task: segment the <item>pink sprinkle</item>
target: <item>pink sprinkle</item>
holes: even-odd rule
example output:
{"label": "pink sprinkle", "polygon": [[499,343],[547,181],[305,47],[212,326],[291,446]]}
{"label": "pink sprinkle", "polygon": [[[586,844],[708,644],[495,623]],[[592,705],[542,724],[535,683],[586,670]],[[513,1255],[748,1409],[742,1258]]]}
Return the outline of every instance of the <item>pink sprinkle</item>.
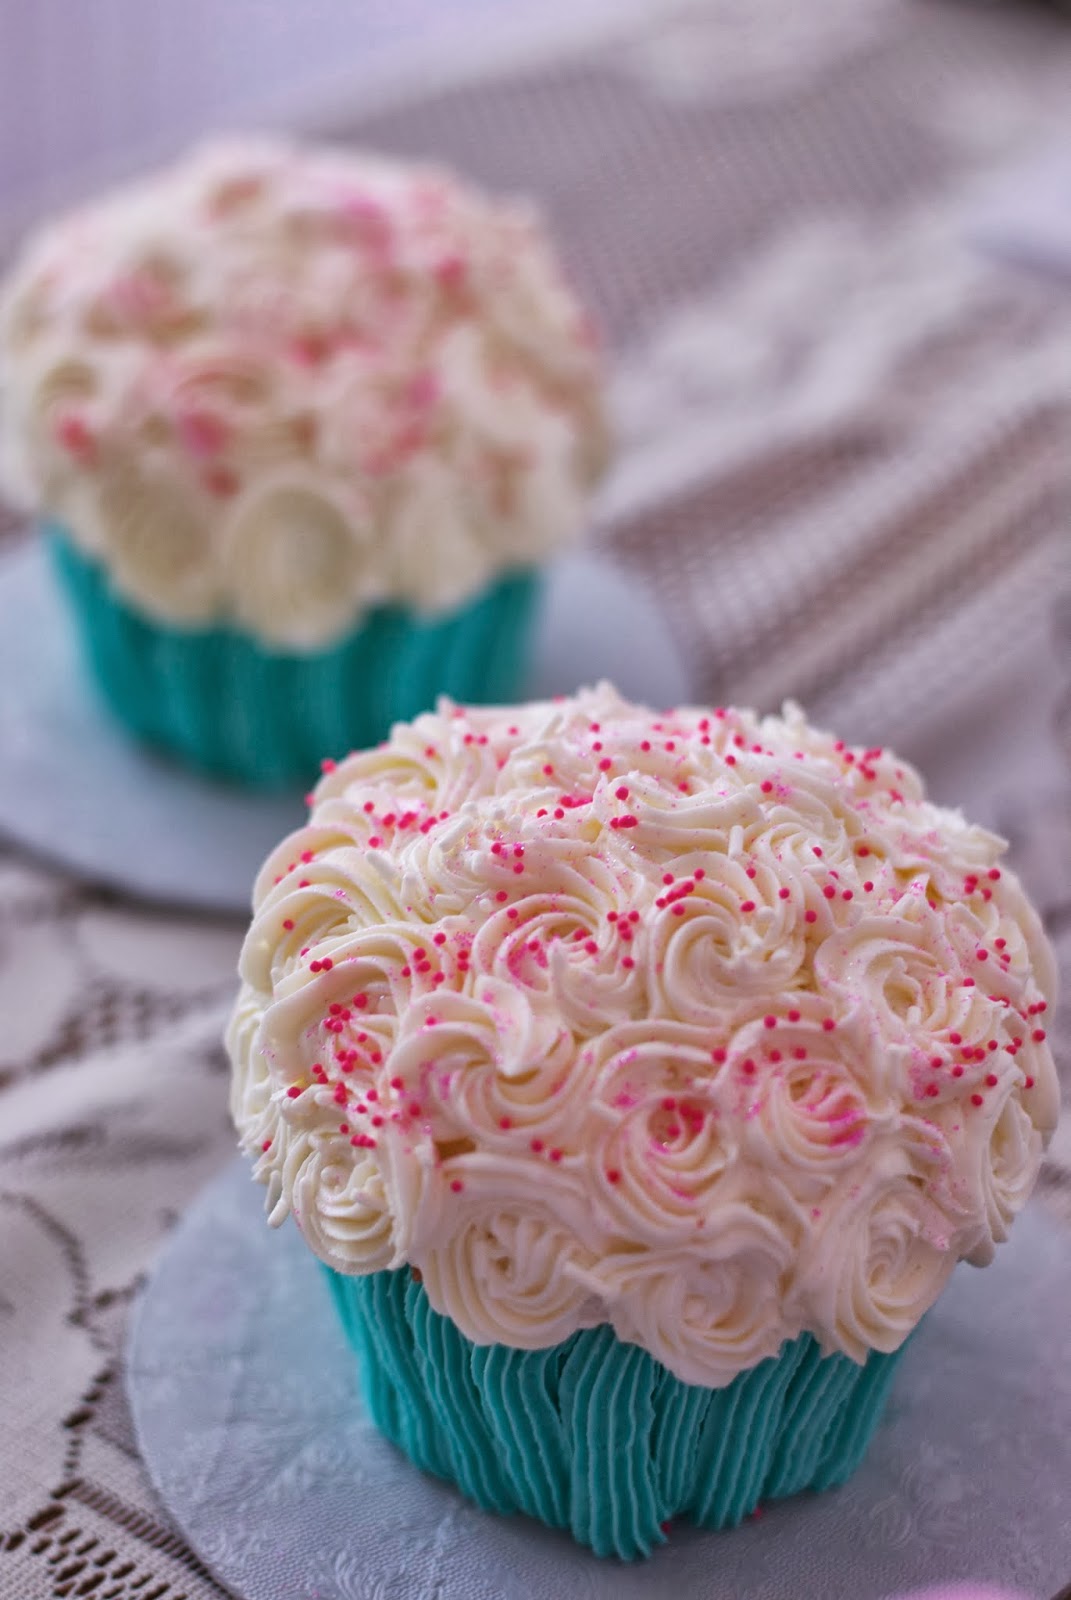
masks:
{"label": "pink sprinkle", "polygon": [[628,787],[624,785],[620,785],[615,791],[615,797],[620,800],[626,800],[629,796],[629,791]]}
{"label": "pink sprinkle", "polygon": [[294,1099],[298,1098],[303,1091],[297,1086],[290,1086],[287,1091],[288,1098]]}
{"label": "pink sprinkle", "polygon": [[789,900],[791,892],[789,888],[784,886],[779,889],[778,893],[781,900]]}
{"label": "pink sprinkle", "polygon": [[721,1047],[717,1047],[711,1050],[711,1059],[716,1064],[723,1064],[727,1057],[727,1053],[725,1049]]}
{"label": "pink sprinkle", "polygon": [[93,431],[82,417],[72,413],[67,413],[59,421],[56,428],[56,435],[61,445],[67,452],[78,460],[88,463],[95,458],[97,441]]}
{"label": "pink sprinkle", "polygon": [[453,1192],[457,1193],[463,1191],[463,1182],[459,1179],[453,1179],[450,1186]]}
{"label": "pink sprinkle", "polygon": [[619,1183],[621,1176],[620,1172],[616,1169],[607,1169],[605,1174],[607,1179],[611,1184],[615,1184]]}
{"label": "pink sprinkle", "polygon": [[284,920],[282,925],[285,931],[292,931],[294,928],[294,924],[293,920],[288,918]]}
{"label": "pink sprinkle", "polygon": [[542,1152],[544,1148],[544,1142],[538,1138],[533,1138],[530,1142],[530,1149],[537,1154]]}
{"label": "pink sprinkle", "polygon": [[[740,909],[742,913],[750,913],[755,911],[756,907],[756,903],[751,900],[747,900],[741,903]],[[674,907],[674,910],[681,910],[684,908]]]}
{"label": "pink sprinkle", "polygon": [[177,424],[179,436],[186,451],[195,458],[202,460],[217,455],[227,446],[229,430],[222,419],[210,411],[195,409],[180,415]]}
{"label": "pink sprinkle", "polygon": [[763,1019],[764,1027],[771,1029],[775,1028],[777,1024],[777,1019],[775,1015],[771,1014],[767,1014]]}
{"label": "pink sprinkle", "polygon": [[1038,1043],[1044,1042],[1047,1036],[1045,1030],[1041,1028],[1035,1028],[1031,1035],[1033,1042]]}
{"label": "pink sprinkle", "polygon": [[813,909],[808,909],[803,916],[806,923],[813,924],[817,919],[817,914]]}
{"label": "pink sprinkle", "polygon": [[836,1021],[832,1018],[828,1017],[823,1020],[822,1026],[824,1031],[830,1032],[835,1030],[836,1026]]}
{"label": "pink sprinkle", "polygon": [[762,782],[760,787],[762,792],[768,794],[772,792],[774,786],[772,782],[768,780]]}

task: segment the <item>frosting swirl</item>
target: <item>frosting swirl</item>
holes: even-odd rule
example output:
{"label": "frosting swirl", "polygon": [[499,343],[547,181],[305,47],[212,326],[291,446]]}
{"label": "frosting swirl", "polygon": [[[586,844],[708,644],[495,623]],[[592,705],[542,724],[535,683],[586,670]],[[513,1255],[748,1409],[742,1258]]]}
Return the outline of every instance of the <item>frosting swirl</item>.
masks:
{"label": "frosting swirl", "polygon": [[548,1348],[579,1327],[608,1323],[689,1383],[721,1386],[804,1331],[856,1360],[898,1347],[936,1297],[959,1258],[987,1261],[1029,1194],[1057,1114],[1056,1076],[1044,1029],[1055,980],[1050,950],[995,837],[928,803],[916,773],[886,751],[846,748],[789,707],[780,718],[688,708],[659,715],[625,703],[606,684],[563,701],[471,710],[445,703],[324,774],[307,825],[274,852],[259,877],[231,1038],[234,1116],[276,1222],[293,1209],[313,1250],[342,1271],[419,1268],[430,1300],[475,1341]]}
{"label": "frosting swirl", "polygon": [[578,532],[607,454],[598,359],[590,323],[570,291],[538,219],[524,206],[489,199],[444,172],[355,153],[259,140],[206,144],[174,167],[45,228],[28,244],[0,296],[0,378],[4,392],[0,477],[9,493],[53,519],[106,568],[117,590],[150,615],[184,627],[228,621],[278,650],[317,650],[345,634],[371,605],[394,600],[430,614],[459,607],[502,571],[537,564]]}

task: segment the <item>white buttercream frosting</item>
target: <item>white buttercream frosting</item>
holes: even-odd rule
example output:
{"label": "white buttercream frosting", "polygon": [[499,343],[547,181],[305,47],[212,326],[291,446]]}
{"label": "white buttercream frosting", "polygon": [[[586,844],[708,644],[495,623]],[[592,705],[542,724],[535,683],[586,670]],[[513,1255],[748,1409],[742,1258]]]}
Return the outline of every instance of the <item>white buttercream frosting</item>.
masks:
{"label": "white buttercream frosting", "polygon": [[452,609],[504,570],[537,564],[578,532],[606,453],[598,356],[589,321],[571,294],[537,216],[521,205],[491,200],[446,173],[361,154],[263,140],[206,145],[172,168],[45,228],[23,251],[0,300],[1,480],[10,493],[54,520],[107,568],[117,590],[149,614],[182,626],[228,620],[280,649],[316,649],[350,629],[369,605],[394,600],[428,613]]}
{"label": "white buttercream frosting", "polygon": [[900,1346],[963,1258],[986,1263],[1029,1194],[1057,1115],[1057,1079],[1044,1028],[1056,981],[1051,951],[995,836],[926,801],[918,774],[889,752],[844,747],[789,706],[781,717],[688,709],[659,714],[625,703],[606,685],[565,700],[513,708],[461,709],[447,702],[325,774],[307,824],[274,852],[259,877],[231,1038],[234,1117],[277,1222],[293,1212],[315,1253],[343,1273],[416,1267],[433,1305],[476,1342],[547,1348],[580,1327],[608,1323],[688,1382],[719,1387],[803,1331],[856,1360]]}

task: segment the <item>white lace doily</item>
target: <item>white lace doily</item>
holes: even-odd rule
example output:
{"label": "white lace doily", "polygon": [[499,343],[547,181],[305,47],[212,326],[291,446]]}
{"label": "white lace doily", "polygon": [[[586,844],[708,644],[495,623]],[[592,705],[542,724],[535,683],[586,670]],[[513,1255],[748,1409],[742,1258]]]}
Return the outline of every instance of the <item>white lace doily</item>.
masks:
{"label": "white lace doily", "polygon": [[[200,777],[133,742],[107,713],[77,661],[73,631],[39,545],[34,541],[0,561],[0,829],[30,849],[97,882],[175,905],[247,913],[254,876],[266,854],[305,814],[300,793],[260,794]],[[563,694],[605,675],[628,694],[664,707],[687,698],[688,682],[666,625],[638,582],[597,557],[573,555],[552,568],[538,621],[528,696]]]}
{"label": "white lace doily", "polygon": [[135,1317],[128,1354],[128,1388],[140,1445],[154,1484],[183,1535],[220,1580],[242,1600],[278,1600],[279,1596],[340,1600],[645,1600],[655,1594],[707,1600],[876,1599],[900,1589],[952,1579],[989,1580],[1047,1596],[1067,1577],[1066,1485],[1071,1481],[1071,1327],[1065,1314],[1071,1290],[1071,1246],[1039,1212],[1028,1211],[992,1269],[961,1268],[904,1358],[885,1420],[863,1467],[844,1489],[776,1504],[735,1532],[705,1535],[681,1526],[648,1564],[605,1562],[527,1519],[491,1517],[417,1470],[375,1432],[358,1399],[355,1362],[344,1342],[315,1263],[294,1229],[271,1233],[244,1163],[231,1166],[206,1192],[172,1236]]}

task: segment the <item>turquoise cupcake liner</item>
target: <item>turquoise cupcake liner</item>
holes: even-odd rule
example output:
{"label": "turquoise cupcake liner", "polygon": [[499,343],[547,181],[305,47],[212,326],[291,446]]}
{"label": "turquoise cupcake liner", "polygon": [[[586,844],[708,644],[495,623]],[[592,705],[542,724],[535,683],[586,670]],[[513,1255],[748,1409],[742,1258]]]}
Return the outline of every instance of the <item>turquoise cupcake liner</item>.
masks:
{"label": "turquoise cupcake liner", "polygon": [[103,568],[80,552],[59,527],[45,529],[56,572],[74,610],[82,650],[107,703],[122,722],[142,739],[209,773],[261,787],[312,781],[324,756],[339,756],[383,739],[394,721],[407,720],[432,706],[440,692],[464,702],[497,703],[518,698],[539,585],[535,573],[508,574],[472,602],[443,617],[422,618],[394,605],[373,608],[350,637],[315,656],[271,652],[230,628],[173,629],[142,616],[116,595]]}
{"label": "turquoise cupcake liner", "polygon": [[505,1514],[522,1512],[563,1530],[601,1556],[644,1557],[665,1540],[665,1525],[679,1516],[710,1530],[737,1525],[763,1502],[844,1482],[860,1463],[880,1417],[900,1355],[873,1352],[861,1367],[839,1354],[824,1357],[810,1334],[786,1343],[778,1353],[717,1390],[684,1384],[638,1346],[621,1343],[608,1326],[578,1332],[553,1349],[533,1352],[474,1344],[431,1307],[419,1282],[406,1270],[352,1277],[324,1268],[350,1344],[357,1354],[364,1398],[377,1427],[418,1466],[452,1482],[484,1509]]}

